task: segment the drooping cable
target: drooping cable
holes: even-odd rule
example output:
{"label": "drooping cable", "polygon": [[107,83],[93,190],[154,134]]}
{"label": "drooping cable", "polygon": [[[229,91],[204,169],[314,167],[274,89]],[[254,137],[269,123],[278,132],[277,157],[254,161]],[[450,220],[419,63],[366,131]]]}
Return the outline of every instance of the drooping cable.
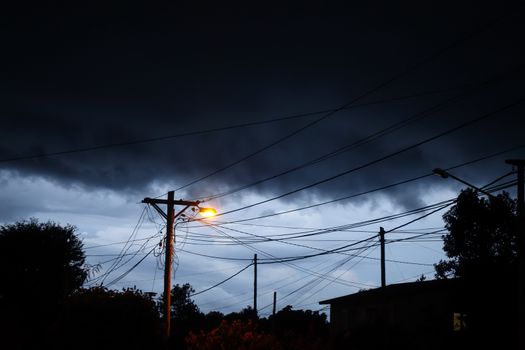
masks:
{"label": "drooping cable", "polygon": [[241,273],[248,268],[254,264],[252,263],[250,264],[249,264],[234,274],[225,279],[220,282],[217,283],[210,287],[198,292],[189,295],[192,297],[206,292],[221,285],[230,280]]}

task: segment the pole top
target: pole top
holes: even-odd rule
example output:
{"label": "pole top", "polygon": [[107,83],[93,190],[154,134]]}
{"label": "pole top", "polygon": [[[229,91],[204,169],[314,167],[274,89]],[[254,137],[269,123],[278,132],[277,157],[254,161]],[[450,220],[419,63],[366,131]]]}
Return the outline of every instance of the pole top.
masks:
{"label": "pole top", "polygon": [[156,203],[154,204],[171,204],[178,205],[193,206],[198,207],[201,202],[197,200],[198,201],[190,201],[182,200],[161,199],[145,197],[141,202],[143,203],[150,204]]}
{"label": "pole top", "polygon": [[434,174],[443,178],[448,178],[450,174],[448,173],[444,170],[440,168],[437,168],[433,169],[433,171]]}
{"label": "pole top", "polygon": [[524,167],[522,166],[525,166],[525,159],[508,159],[504,161],[506,162],[505,163],[512,165]]}

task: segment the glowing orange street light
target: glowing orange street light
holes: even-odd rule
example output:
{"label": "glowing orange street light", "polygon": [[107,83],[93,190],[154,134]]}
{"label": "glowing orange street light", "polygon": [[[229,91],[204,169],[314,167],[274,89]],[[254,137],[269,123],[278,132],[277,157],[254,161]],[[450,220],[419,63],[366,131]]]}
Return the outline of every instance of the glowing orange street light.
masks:
{"label": "glowing orange street light", "polygon": [[199,214],[205,218],[209,218],[213,217],[217,215],[217,211],[213,208],[209,207],[199,207]]}

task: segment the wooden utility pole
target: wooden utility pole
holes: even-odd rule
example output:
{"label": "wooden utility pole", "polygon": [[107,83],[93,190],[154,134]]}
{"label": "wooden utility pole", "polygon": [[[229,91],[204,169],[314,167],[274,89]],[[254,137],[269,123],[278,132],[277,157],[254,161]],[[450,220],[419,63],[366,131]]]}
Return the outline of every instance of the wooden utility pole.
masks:
{"label": "wooden utility pole", "polygon": [[[142,203],[150,204],[162,217],[166,219],[166,234],[165,252],[164,289],[164,333],[167,339],[170,335],[171,309],[171,269],[173,253],[174,229],[174,225],[175,219],[190,207],[198,207],[199,201],[174,200],[174,191],[169,191],[167,199],[143,198]],[[176,205],[186,206],[175,215],[174,206]],[[166,204],[167,208],[166,214],[157,204]]]}
{"label": "wooden utility pole", "polygon": [[525,213],[524,184],[524,176],[525,160],[521,159],[508,159],[505,163],[515,166],[517,171],[517,207],[518,229],[518,340],[520,349],[525,349],[525,280]]}
{"label": "wooden utility pole", "polygon": [[276,291],[274,291],[273,296],[273,306],[272,315],[275,316],[276,310],[276,293],[277,295]]}
{"label": "wooden utility pole", "polygon": [[276,320],[275,321],[276,305],[276,296],[277,292],[275,291],[274,290],[273,297],[273,302],[272,319],[272,334],[275,334]]}
{"label": "wooden utility pole", "polygon": [[253,302],[253,308],[256,316],[257,314],[257,254],[254,254],[254,283]]}
{"label": "wooden utility pole", "polygon": [[166,233],[165,252],[164,286],[164,297],[165,301],[164,305],[165,327],[165,333],[169,338],[170,332],[171,306],[171,271],[173,251],[174,222],[174,191],[168,192]]}
{"label": "wooden utility pole", "polygon": [[385,255],[385,231],[383,227],[380,227],[379,233],[380,245],[380,255],[381,277],[381,290],[380,288],[381,306],[380,331],[380,335],[382,340],[382,348],[387,350],[386,329],[386,318],[387,320],[386,312],[387,308],[386,303],[386,278]]}
{"label": "wooden utility pole", "polygon": [[384,234],[385,236],[385,231],[383,227],[380,227],[379,236],[380,240],[381,268],[381,286],[383,289],[386,285],[386,280],[385,261],[385,241]]}

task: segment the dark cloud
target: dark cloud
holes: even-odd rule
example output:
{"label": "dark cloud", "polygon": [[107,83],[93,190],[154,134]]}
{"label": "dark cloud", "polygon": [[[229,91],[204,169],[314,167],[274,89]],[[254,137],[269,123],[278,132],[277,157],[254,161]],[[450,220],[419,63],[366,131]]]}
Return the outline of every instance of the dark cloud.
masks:
{"label": "dark cloud", "polygon": [[[2,123],[1,159],[158,137],[337,107],[372,89],[403,71],[408,73],[358,102],[368,102],[481,82],[497,77],[502,81],[472,88],[464,98],[435,114],[333,159],[279,178],[253,189],[270,196],[304,186],[376,159],[521,98],[524,73],[516,67],[525,59],[521,37],[523,26],[511,3],[488,7],[481,4],[447,7],[438,3],[406,6],[383,4],[372,7],[349,5],[338,8],[310,5],[298,12],[284,7],[244,12],[208,10],[193,12],[191,8],[172,5],[165,7],[35,8],[8,19],[3,29],[4,46],[1,119]],[[24,175],[40,175],[63,183],[121,190],[144,189],[153,182],[168,182],[176,188],[232,163],[310,123],[316,115],[266,125],[38,159],[0,163],[1,168],[14,170]],[[462,89],[416,98],[341,111],[282,143],[188,189],[190,196],[206,195],[243,185],[281,172],[360,139],[467,90]],[[523,121],[523,105],[359,172],[316,187],[313,195],[331,198],[416,176],[438,166],[450,166],[519,144]],[[500,157],[497,168],[480,172],[478,167],[465,174],[480,182],[505,167]],[[419,187],[411,191],[391,192],[404,205],[418,203]],[[412,72],[408,70],[453,43],[457,43]],[[523,150],[510,155],[523,158]]]}

